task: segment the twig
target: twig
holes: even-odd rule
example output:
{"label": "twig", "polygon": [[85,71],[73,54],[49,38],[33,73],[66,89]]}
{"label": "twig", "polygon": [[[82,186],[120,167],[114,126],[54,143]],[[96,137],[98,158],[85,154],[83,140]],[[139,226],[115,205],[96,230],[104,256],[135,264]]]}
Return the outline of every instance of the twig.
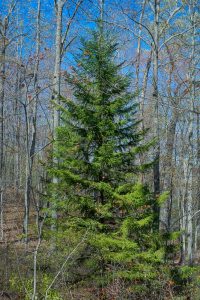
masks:
{"label": "twig", "polygon": [[45,294],[45,300],[47,299],[48,293],[51,288],[55,282],[58,277],[61,273],[69,259],[70,259],[79,247],[84,241],[87,235],[88,231],[89,230],[87,230],[84,235],[80,242],[76,245],[76,246],[66,258],[61,267],[57,273],[48,287]]}

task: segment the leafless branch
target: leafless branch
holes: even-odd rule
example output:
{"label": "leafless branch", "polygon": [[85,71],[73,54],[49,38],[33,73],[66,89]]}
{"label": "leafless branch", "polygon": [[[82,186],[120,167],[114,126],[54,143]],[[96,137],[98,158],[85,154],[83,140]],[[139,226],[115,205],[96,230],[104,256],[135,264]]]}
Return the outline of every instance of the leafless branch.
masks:
{"label": "leafless branch", "polygon": [[145,25],[146,24],[141,23],[132,17],[127,14],[121,6],[121,9],[123,13],[124,14],[131,20],[137,24],[141,26],[145,29],[146,29],[149,34],[151,37],[152,41],[154,45],[155,48],[156,45],[155,40],[153,35],[149,28]]}
{"label": "leafless branch", "polygon": [[165,41],[160,45],[159,50],[160,51],[165,44],[169,42],[173,39],[178,36],[183,35],[187,32],[188,32],[193,29],[196,25],[197,24],[199,23],[196,23],[196,24],[188,29],[185,30],[179,33],[175,34],[171,36]]}
{"label": "leafless branch", "polygon": [[[68,22],[67,27],[64,34],[62,41],[62,51],[63,53],[64,45],[65,44],[70,28],[72,23],[81,4],[82,4],[84,0],[80,0],[77,4],[71,17]],[[66,46],[65,49],[66,51]]]}
{"label": "leafless branch", "polygon": [[169,24],[169,23],[176,13],[180,11],[183,7],[184,6],[179,6],[181,7],[176,8],[170,15],[167,21],[166,22],[165,26],[162,28],[160,35],[162,35],[162,34],[166,28]]}
{"label": "leafless branch", "polygon": [[59,270],[48,287],[45,294],[45,299],[48,299],[48,294],[51,288],[63,270],[65,266],[69,260],[77,250],[80,246],[85,240],[88,233],[88,230],[87,230],[84,235],[82,239],[81,240],[71,252],[72,253],[68,254]]}

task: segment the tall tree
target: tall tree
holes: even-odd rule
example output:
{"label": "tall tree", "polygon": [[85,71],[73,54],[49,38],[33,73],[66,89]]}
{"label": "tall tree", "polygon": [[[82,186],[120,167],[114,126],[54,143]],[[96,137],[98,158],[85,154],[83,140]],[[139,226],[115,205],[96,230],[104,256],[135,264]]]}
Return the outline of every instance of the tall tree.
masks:
{"label": "tall tree", "polygon": [[35,57],[36,57],[34,70],[33,77],[33,88],[34,92],[30,101],[27,105],[24,106],[25,110],[26,122],[26,149],[27,153],[26,162],[25,197],[25,202],[24,225],[24,230],[26,242],[28,241],[28,230],[29,222],[30,206],[32,193],[32,185],[33,167],[35,156],[36,141],[37,125],[37,110],[38,106],[39,88],[38,80],[39,72],[40,53],[41,43],[41,30],[40,21],[41,15],[40,17],[41,11],[41,0],[38,0],[37,7],[36,30],[36,46]]}
{"label": "tall tree", "polygon": [[[54,2],[55,6],[56,18],[56,22],[55,45],[55,59],[54,72],[53,85],[53,89],[52,100],[53,98],[55,104],[53,108],[53,139],[56,139],[56,129],[60,124],[60,112],[57,106],[59,104],[61,93],[61,65],[63,56],[67,49],[74,39],[74,36],[71,40],[67,40],[70,28],[73,21],[79,8],[83,1],[84,0],[79,0],[76,4],[72,14],[68,21],[67,25],[63,33],[63,10],[67,0],[55,0]],[[56,211],[55,210],[53,213],[55,220],[57,216]],[[57,177],[53,177],[53,182],[57,182]],[[56,157],[54,157],[55,163],[58,162]]]}
{"label": "tall tree", "polygon": [[11,17],[17,3],[17,1],[12,0],[14,1],[10,1],[6,15],[0,17],[0,221],[1,239],[3,239],[3,192],[6,181],[5,178],[5,170],[6,172],[5,165],[5,95],[6,77],[7,49],[13,39],[9,40],[10,36],[9,35],[9,29],[11,21]]}
{"label": "tall tree", "polygon": [[[136,107],[133,94],[129,92],[130,78],[120,75],[121,63],[114,62],[117,49],[117,45],[110,35],[104,31],[100,21],[99,29],[93,33],[92,38],[88,41],[83,41],[80,57],[77,58],[78,67],[73,69],[73,73],[67,80],[74,92],[74,99],[62,99],[63,107],[58,106],[62,111],[62,126],[57,128],[56,150],[54,154],[59,161],[59,165],[54,163],[54,168],[50,168],[50,173],[58,178],[57,182],[52,184],[52,202],[59,212],[61,221],[57,220],[58,229],[65,230],[70,237],[70,230],[78,235],[87,230],[89,237],[87,241],[87,253],[92,264],[91,275],[96,276],[96,280],[103,275],[107,282],[112,273],[117,278],[131,279],[134,275],[140,280],[152,272],[152,265],[155,261],[159,262],[162,256],[162,252],[154,241],[154,233],[149,229],[155,221],[152,206],[155,201],[147,188],[138,183],[138,173],[146,167],[137,164],[137,154],[143,152],[150,145],[141,145],[143,133],[138,131],[138,122],[135,117]],[[134,235],[136,228],[141,231],[141,235]],[[134,264],[134,259],[138,259],[138,263]],[[106,271],[110,264],[110,272]],[[80,257],[80,261],[85,260]],[[116,262],[119,266],[115,267]],[[144,244],[139,241],[143,240]]]}

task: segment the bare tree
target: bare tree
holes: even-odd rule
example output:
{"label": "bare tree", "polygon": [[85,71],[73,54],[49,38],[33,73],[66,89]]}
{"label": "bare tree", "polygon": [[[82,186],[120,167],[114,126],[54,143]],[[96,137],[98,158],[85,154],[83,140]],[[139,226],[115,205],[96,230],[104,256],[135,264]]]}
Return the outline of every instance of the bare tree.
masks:
{"label": "bare tree", "polygon": [[28,231],[29,219],[32,185],[32,176],[36,143],[37,123],[37,112],[39,92],[38,75],[39,70],[40,54],[40,50],[41,38],[40,34],[41,28],[40,24],[41,4],[41,0],[38,0],[37,14],[36,23],[37,23],[36,28],[36,50],[35,55],[36,59],[35,62],[35,66],[33,76],[33,87],[34,93],[32,97],[28,103],[24,105],[26,118],[26,125],[27,131],[26,135],[27,139],[26,143],[27,147],[26,152],[27,150],[26,165],[26,171],[25,194],[25,199],[24,228],[25,240],[28,241]]}
{"label": "bare tree", "polygon": [[5,154],[4,150],[5,148],[5,144],[4,140],[5,134],[4,130],[5,128],[4,121],[5,115],[4,117],[5,101],[5,93],[6,71],[6,54],[7,48],[13,40],[9,40],[8,34],[8,30],[11,16],[14,10],[17,3],[18,2],[14,0],[10,2],[10,3],[7,14],[4,18],[0,19],[0,34],[1,38],[0,41],[0,215],[1,223],[0,221],[1,231],[1,239],[3,239],[3,193],[5,182],[5,178],[4,174],[5,170]]}
{"label": "bare tree", "polygon": [[[63,56],[65,52],[74,39],[74,37],[68,41],[68,37],[71,26],[74,19],[79,8],[83,1],[84,0],[79,0],[76,4],[72,14],[68,21],[67,25],[63,33],[62,29],[63,25],[63,10],[67,0],[54,0],[56,16],[56,22],[55,45],[55,61],[54,70],[53,87],[53,91],[52,98],[54,102],[53,111],[53,136],[54,142],[56,139],[56,131],[60,124],[60,115],[58,107],[60,99],[61,91],[61,65]],[[54,155],[53,162],[56,166],[59,163],[57,158]],[[55,210],[53,210],[52,216],[54,220],[58,217]],[[57,184],[57,178],[55,176],[52,181]],[[52,228],[53,230],[55,226],[53,224]]]}

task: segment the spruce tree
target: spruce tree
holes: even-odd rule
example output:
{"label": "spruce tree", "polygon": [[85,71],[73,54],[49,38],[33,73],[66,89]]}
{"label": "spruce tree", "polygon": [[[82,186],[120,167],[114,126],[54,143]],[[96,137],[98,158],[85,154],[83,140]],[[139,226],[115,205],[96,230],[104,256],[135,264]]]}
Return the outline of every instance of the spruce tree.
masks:
{"label": "spruce tree", "polygon": [[102,32],[100,27],[91,34],[91,40],[83,40],[80,55],[76,58],[77,66],[66,79],[73,92],[72,99],[62,98],[61,112],[62,120],[62,126],[58,128],[57,152],[53,154],[58,157],[59,165],[55,165],[50,169],[50,173],[59,179],[57,184],[52,184],[52,202],[55,209],[61,213],[56,225],[71,234],[73,240],[76,235],[79,237],[87,231],[87,240],[84,250],[80,253],[79,264],[90,270],[90,275],[86,278],[107,285],[113,278],[125,280],[125,282],[145,282],[157,276],[157,269],[155,265],[159,264],[163,257],[163,250],[159,245],[158,235],[152,231],[154,219],[153,207],[156,200],[152,196],[147,187],[139,183],[139,173],[145,170],[147,166],[138,164],[138,154],[147,150],[149,146],[142,144],[143,133],[138,130],[138,121],[136,117],[137,109],[135,97],[130,88],[131,77],[123,74],[123,64],[116,61],[118,46],[113,37],[107,32]]}

